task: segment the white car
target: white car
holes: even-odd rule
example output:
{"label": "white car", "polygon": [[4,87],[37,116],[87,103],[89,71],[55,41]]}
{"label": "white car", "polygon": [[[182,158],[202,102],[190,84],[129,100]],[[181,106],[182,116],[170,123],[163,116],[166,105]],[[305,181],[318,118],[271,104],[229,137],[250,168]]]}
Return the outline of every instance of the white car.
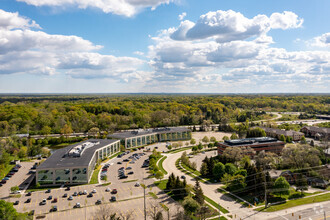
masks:
{"label": "white car", "polygon": [[134,186],[137,187],[141,186],[140,185],[139,181],[138,183],[137,181]]}
{"label": "white car", "polygon": [[14,191],[13,194],[21,194],[21,191],[19,189],[18,191]]}
{"label": "white car", "polygon": [[92,193],[96,193],[97,192],[96,189],[93,189]]}
{"label": "white car", "polygon": [[112,190],[110,188],[105,188],[107,189],[104,191],[109,192]]}

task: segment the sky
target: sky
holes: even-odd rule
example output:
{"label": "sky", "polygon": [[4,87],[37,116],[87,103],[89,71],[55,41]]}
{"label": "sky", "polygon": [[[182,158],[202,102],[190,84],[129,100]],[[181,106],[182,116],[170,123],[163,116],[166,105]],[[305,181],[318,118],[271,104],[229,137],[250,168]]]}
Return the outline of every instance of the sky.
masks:
{"label": "sky", "polygon": [[122,0],[1,0],[0,7],[0,93],[330,93],[330,1],[326,0],[278,0],[274,1],[258,0]]}

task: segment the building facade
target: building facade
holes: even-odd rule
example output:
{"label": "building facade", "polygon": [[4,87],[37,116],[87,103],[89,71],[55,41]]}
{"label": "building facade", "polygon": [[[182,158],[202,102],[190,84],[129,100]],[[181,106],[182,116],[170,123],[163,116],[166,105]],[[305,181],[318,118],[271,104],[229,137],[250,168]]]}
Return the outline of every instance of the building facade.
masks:
{"label": "building facade", "polygon": [[85,184],[89,182],[96,164],[99,159],[103,160],[115,154],[120,151],[120,144],[119,140],[97,139],[90,139],[85,141],[57,150],[45,161],[36,168],[36,183],[43,185],[66,185]]}
{"label": "building facade", "polygon": [[222,155],[224,151],[227,147],[248,147],[252,148],[257,154],[260,151],[272,152],[275,153],[280,154],[285,145],[285,143],[274,138],[268,137],[258,137],[256,138],[247,138],[243,139],[227,140],[226,141],[217,143],[217,148],[219,156],[220,155]]}
{"label": "building facade", "polygon": [[317,139],[324,139],[329,140],[330,138],[330,128],[326,128],[313,126],[306,126],[301,129],[301,130],[306,136],[307,137],[311,137]]}
{"label": "building facade", "polygon": [[300,141],[301,139],[304,135],[304,133],[291,130],[284,130],[273,128],[264,127],[256,126],[264,130],[267,136],[275,138],[280,139],[280,136],[283,135],[287,138],[287,137],[291,137],[293,141]]}
{"label": "building facade", "polygon": [[143,146],[146,145],[158,142],[169,141],[190,140],[191,138],[191,130],[186,128],[180,127],[172,127],[170,128],[161,128],[149,129],[132,131],[120,132],[109,135],[107,136],[110,138],[116,139],[120,139],[121,140],[121,144],[125,146],[126,149]]}

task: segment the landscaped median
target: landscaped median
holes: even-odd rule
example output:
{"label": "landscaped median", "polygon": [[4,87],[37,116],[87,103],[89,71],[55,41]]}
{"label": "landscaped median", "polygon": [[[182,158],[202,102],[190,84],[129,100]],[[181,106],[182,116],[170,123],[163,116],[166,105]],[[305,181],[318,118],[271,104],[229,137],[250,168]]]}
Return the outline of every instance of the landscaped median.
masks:
{"label": "landscaped median", "polygon": [[164,160],[168,157],[166,156],[165,156],[161,158],[158,163],[158,166],[160,170],[164,175],[168,174],[168,172],[163,168],[163,164]]}
{"label": "landscaped median", "polygon": [[320,195],[312,196],[305,198],[298,199],[286,201],[285,203],[278,204],[272,205],[266,208],[262,207],[253,210],[267,212],[272,212],[281,210],[297,206],[302,205],[313,203],[316,203],[330,200],[330,193]]}
{"label": "landscaped median", "polygon": [[98,165],[94,170],[90,181],[89,184],[95,184],[99,183],[98,180],[98,175],[102,166],[100,165]]}

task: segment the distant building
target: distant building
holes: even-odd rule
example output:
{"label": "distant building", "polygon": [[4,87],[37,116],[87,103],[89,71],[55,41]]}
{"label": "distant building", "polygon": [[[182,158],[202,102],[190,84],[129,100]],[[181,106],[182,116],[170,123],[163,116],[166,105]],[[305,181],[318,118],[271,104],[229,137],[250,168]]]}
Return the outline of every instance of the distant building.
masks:
{"label": "distant building", "polygon": [[63,148],[57,150],[45,161],[36,168],[36,182],[42,185],[62,185],[64,184],[69,185],[80,184],[84,184],[88,183],[92,175],[94,168],[96,164],[99,159],[104,159],[120,151],[120,145],[119,140],[99,139],[91,139]]}
{"label": "distant building", "polygon": [[287,137],[291,137],[293,141],[300,141],[301,139],[304,135],[304,133],[291,130],[283,130],[274,128],[270,128],[266,127],[256,126],[264,130],[267,136],[269,137],[273,137],[279,139],[282,134],[287,138]]}
{"label": "distant building", "polygon": [[169,141],[187,140],[191,139],[191,130],[183,127],[168,127],[164,128],[144,129],[133,131],[118,132],[113,134],[108,135],[109,138],[117,139],[121,139],[121,144],[125,146],[127,149],[141,146],[154,143],[156,142]]}
{"label": "distant building", "polygon": [[259,151],[263,151],[277,153],[277,154],[281,153],[281,152],[285,145],[285,143],[274,138],[268,137],[258,137],[256,138],[247,138],[243,139],[227,140],[226,141],[217,143],[218,154],[220,155],[224,153],[222,152],[228,147],[250,147],[258,153]]}
{"label": "distant building", "polygon": [[330,137],[330,128],[326,128],[313,126],[306,126],[301,129],[301,130],[305,135],[307,137],[311,137],[317,139],[329,139]]}

